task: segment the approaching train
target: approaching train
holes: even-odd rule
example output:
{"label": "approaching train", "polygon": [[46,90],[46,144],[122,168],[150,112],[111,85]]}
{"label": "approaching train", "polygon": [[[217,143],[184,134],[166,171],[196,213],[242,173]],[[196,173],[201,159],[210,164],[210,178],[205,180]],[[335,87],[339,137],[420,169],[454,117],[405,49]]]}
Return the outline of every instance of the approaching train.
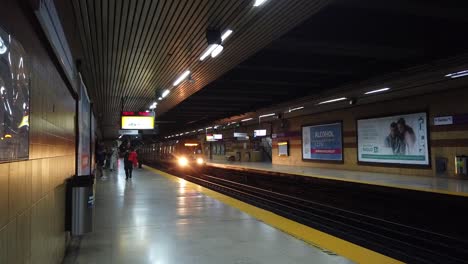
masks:
{"label": "approaching train", "polygon": [[155,163],[165,163],[165,165],[175,165],[181,168],[196,168],[205,165],[206,161],[203,151],[203,147],[201,143],[198,139],[181,139],[177,140],[172,140],[158,143],[148,144],[141,148],[140,158],[143,162],[148,164]]}

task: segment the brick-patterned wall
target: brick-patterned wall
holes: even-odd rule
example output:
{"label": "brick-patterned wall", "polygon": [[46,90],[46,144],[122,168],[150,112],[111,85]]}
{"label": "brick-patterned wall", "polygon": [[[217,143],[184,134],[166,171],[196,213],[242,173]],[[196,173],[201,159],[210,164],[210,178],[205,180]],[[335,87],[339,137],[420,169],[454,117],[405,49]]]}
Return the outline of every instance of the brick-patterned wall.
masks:
{"label": "brick-patterned wall", "polygon": [[30,160],[0,164],[0,263],[33,263],[41,264],[60,263],[64,253],[66,235],[64,231],[65,199],[65,191],[64,180],[74,174],[75,164],[75,133],[74,129],[75,103],[45,48],[36,31],[31,25],[31,21],[19,6],[17,1],[0,0],[0,26],[18,40],[23,46],[27,54],[31,76],[30,156]]}
{"label": "brick-patterned wall", "polygon": [[[289,120],[289,124],[286,133],[294,136],[275,139],[273,145],[273,164],[279,164],[304,166],[362,171],[379,172],[429,176],[435,175],[435,157],[444,157],[448,159],[448,175],[453,176],[454,172],[454,156],[462,154],[468,155],[468,125],[439,127],[432,125],[433,117],[438,116],[468,113],[468,89],[460,89],[445,92],[408,98],[349,108],[349,109],[298,117]],[[425,111],[429,112],[432,168],[422,169],[401,168],[380,166],[372,166],[358,165],[357,160],[356,119],[372,116],[389,115],[397,113]],[[301,125],[322,123],[343,120],[344,164],[339,164],[302,161],[301,134]],[[278,150],[276,142],[289,139],[290,147],[290,157],[277,157]],[[274,126],[274,133],[280,130],[278,122]]]}

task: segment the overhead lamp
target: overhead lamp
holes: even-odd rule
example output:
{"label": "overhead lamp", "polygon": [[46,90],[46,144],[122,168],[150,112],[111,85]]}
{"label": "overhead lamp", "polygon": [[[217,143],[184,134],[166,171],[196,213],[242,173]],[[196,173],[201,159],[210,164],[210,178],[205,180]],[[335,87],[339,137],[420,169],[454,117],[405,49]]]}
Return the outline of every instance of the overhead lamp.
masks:
{"label": "overhead lamp", "polygon": [[252,120],[254,118],[249,118],[241,120],[241,122],[244,122]]}
{"label": "overhead lamp", "polygon": [[318,105],[323,104],[331,103],[345,100],[348,98],[344,97],[341,97],[339,98],[333,99],[320,102],[319,104],[318,102]]}
{"label": "overhead lamp", "polygon": [[206,130],[211,129],[213,128],[211,127],[207,127]]}
{"label": "overhead lamp", "polygon": [[452,79],[461,77],[468,76],[468,70],[462,70],[464,71],[460,71],[452,73],[446,74],[445,77],[447,77],[452,78]]}
{"label": "overhead lamp", "polygon": [[179,76],[173,84],[173,86],[177,86],[178,85],[188,77],[191,72],[189,71],[191,70],[187,70]]}
{"label": "overhead lamp", "polygon": [[257,7],[265,3],[267,0],[255,0],[254,5],[254,7]]}
{"label": "overhead lamp", "polygon": [[265,114],[258,117],[260,118],[273,116],[276,114],[274,113],[269,113],[271,114]]}
{"label": "overhead lamp", "polygon": [[384,88],[378,89],[369,91],[364,93],[365,95],[377,93],[384,92],[390,90],[390,88],[386,87]]}
{"label": "overhead lamp", "polygon": [[224,31],[221,36],[221,41],[223,42],[234,32],[230,29],[228,29]]}
{"label": "overhead lamp", "polygon": [[199,59],[201,60],[199,61],[202,61],[208,57],[218,45],[219,44],[213,44],[209,45],[207,49],[205,51],[201,56]]}
{"label": "overhead lamp", "polygon": [[212,50],[211,57],[213,58],[217,57],[223,50],[225,48],[221,45],[217,45],[213,51]]}
{"label": "overhead lamp", "polygon": [[158,100],[160,101],[164,98],[161,97],[159,97]]}
{"label": "overhead lamp", "polygon": [[162,94],[160,98],[161,98],[161,99],[166,97],[170,92],[169,88],[168,90],[167,88]]}
{"label": "overhead lamp", "polygon": [[0,38],[0,54],[2,54],[6,53],[7,49],[6,45],[1,37]]}
{"label": "overhead lamp", "polygon": [[122,138],[123,135],[121,135],[120,134],[119,139]]}
{"label": "overhead lamp", "polygon": [[198,129],[198,132],[203,131],[203,129]]}
{"label": "overhead lamp", "polygon": [[305,108],[302,106],[300,107],[290,108],[288,111],[289,113],[295,111],[300,110]]}
{"label": "overhead lamp", "polygon": [[155,109],[157,105],[157,102],[153,102],[153,104],[148,108],[152,109]]}

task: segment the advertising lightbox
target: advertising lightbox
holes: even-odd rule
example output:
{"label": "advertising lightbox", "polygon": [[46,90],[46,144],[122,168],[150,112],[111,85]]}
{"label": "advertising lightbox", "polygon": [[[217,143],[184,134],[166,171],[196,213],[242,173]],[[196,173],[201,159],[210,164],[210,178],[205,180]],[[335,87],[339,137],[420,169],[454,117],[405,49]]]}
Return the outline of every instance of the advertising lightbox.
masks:
{"label": "advertising lightbox", "polygon": [[357,120],[358,146],[358,162],[381,163],[420,165],[429,165],[430,158],[429,154],[427,122],[427,115],[425,112],[366,119]]}
{"label": "advertising lightbox", "polygon": [[323,124],[319,125],[303,126],[302,129],[302,156],[304,160],[338,161],[343,161],[342,125],[340,121],[339,123]]}
{"label": "advertising lightbox", "polygon": [[221,140],[223,137],[223,135],[221,134],[213,134],[213,138],[216,140]]}

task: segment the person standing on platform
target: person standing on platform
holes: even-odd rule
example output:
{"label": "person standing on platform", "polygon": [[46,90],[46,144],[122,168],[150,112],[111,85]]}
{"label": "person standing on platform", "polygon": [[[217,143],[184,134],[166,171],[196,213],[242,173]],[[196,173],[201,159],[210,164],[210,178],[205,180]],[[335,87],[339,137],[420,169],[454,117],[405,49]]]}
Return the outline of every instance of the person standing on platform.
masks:
{"label": "person standing on platform", "polygon": [[103,177],[103,169],[105,160],[105,156],[106,154],[104,150],[104,147],[102,143],[101,143],[97,146],[96,151],[96,156],[95,154],[96,160],[97,172],[98,172],[100,177]]}
{"label": "person standing on platform", "polygon": [[132,178],[132,175],[133,167],[136,167],[138,163],[137,156],[137,154],[133,148],[134,147],[130,147],[130,149],[126,150],[124,157],[124,167],[126,176],[126,180],[129,180],[127,179]]}
{"label": "person standing on platform", "polygon": [[112,147],[110,153],[110,171],[112,171],[117,168],[117,162],[118,156],[118,152],[116,147]]}

